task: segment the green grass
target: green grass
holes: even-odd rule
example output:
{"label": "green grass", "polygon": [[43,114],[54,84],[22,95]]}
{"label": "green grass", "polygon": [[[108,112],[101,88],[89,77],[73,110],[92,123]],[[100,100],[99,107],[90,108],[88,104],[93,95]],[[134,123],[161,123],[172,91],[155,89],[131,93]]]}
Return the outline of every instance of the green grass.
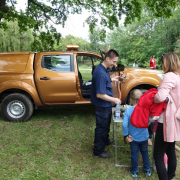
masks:
{"label": "green grass", "polygon": [[[113,146],[106,147],[106,151],[112,153],[113,157],[109,159],[96,158],[92,156],[95,122],[94,107],[91,105],[85,105],[81,106],[73,106],[45,109],[40,109],[35,111],[30,121],[23,123],[12,123],[3,121],[0,115],[0,119],[1,136],[0,141],[0,165],[1,169],[0,174],[0,179],[5,180],[31,180],[35,179],[42,180],[60,180],[58,179],[67,180],[71,179],[86,180],[96,179],[101,180],[107,179],[114,180],[118,179],[121,180],[127,180],[132,179],[129,172],[129,168],[115,167],[115,151]],[[130,164],[130,155],[129,145],[118,149],[118,163],[125,164]],[[119,123],[118,132],[118,144],[123,145],[123,139],[121,125]],[[178,151],[177,158],[178,165],[176,174],[177,180],[180,173],[180,164],[179,160],[180,154]],[[139,179],[147,179],[144,174],[141,167],[138,175]],[[158,180],[156,172],[153,172],[151,179]],[[142,160],[140,156],[139,160],[139,164],[142,165]],[[112,140],[112,123],[111,128],[110,136]],[[151,149],[149,146],[150,156],[151,154]]]}
{"label": "green grass", "polygon": [[83,80],[84,81],[88,81],[92,80],[92,69],[81,69],[80,72],[82,76]]}

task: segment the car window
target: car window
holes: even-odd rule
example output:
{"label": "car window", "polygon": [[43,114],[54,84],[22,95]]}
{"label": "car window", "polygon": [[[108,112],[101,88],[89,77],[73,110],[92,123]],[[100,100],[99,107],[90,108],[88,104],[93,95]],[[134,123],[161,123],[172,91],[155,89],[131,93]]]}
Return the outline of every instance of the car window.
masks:
{"label": "car window", "polygon": [[81,74],[82,77],[84,81],[88,81],[92,79],[92,58],[91,56],[83,55],[78,55],[77,58],[78,66],[78,70]]}
{"label": "car window", "polygon": [[70,55],[51,55],[53,56],[46,55],[48,56],[43,56],[42,67],[48,69],[52,71],[61,72],[70,72],[71,70],[70,61],[71,63],[70,58],[71,60]]}
{"label": "car window", "polygon": [[78,69],[81,74],[83,81],[90,81],[92,80],[92,76],[94,69],[97,65],[101,63],[101,59],[97,58],[99,57],[88,55],[78,55],[77,58],[78,65]]}

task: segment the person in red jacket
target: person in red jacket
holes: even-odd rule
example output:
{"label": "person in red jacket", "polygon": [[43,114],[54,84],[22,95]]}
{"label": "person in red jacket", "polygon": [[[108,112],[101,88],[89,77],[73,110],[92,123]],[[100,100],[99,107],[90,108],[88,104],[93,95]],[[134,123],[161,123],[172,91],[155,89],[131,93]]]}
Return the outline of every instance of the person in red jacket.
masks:
{"label": "person in red jacket", "polygon": [[150,68],[152,69],[156,69],[156,63],[153,55],[150,60]]}

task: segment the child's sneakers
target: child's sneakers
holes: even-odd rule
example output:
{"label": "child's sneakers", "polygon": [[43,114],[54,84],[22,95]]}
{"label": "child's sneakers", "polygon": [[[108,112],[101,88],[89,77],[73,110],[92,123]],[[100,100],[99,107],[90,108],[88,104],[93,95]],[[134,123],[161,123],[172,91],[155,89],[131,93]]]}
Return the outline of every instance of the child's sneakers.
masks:
{"label": "child's sneakers", "polygon": [[137,176],[136,172],[131,172],[131,175],[133,178],[137,178]]}
{"label": "child's sneakers", "polygon": [[146,171],[145,173],[147,177],[150,177],[151,175],[151,171]]}

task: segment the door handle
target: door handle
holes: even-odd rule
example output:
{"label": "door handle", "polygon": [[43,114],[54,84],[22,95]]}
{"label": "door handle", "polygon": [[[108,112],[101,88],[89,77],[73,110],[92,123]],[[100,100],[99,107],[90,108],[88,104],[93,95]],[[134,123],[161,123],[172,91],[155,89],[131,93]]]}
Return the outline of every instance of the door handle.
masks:
{"label": "door handle", "polygon": [[46,77],[42,77],[44,78],[40,78],[40,80],[50,80],[50,78]]}

